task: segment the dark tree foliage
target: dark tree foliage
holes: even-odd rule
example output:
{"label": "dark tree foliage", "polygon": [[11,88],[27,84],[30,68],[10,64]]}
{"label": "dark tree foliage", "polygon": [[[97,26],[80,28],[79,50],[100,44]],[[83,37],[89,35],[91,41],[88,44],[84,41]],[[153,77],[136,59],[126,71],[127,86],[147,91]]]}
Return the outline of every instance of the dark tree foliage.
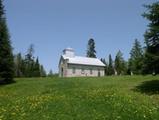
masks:
{"label": "dark tree foliage", "polygon": [[145,54],[144,58],[143,73],[149,73],[158,74],[159,72],[159,2],[155,2],[157,3],[154,3],[150,5],[146,5],[144,6],[148,9],[147,10],[143,15],[144,19],[145,18],[149,21],[148,28],[145,33],[144,35],[145,39],[146,46],[145,49]]}
{"label": "dark tree foliage", "polygon": [[26,57],[21,56],[21,53],[19,53],[16,55],[15,55],[14,59],[15,73],[15,77],[45,77],[46,75],[46,73],[44,67],[41,65],[40,65],[38,57],[37,57],[35,61],[34,57],[35,58],[33,55],[34,49],[33,45],[30,45],[30,46],[26,55],[24,56]]}
{"label": "dark tree foliage", "polygon": [[38,56],[35,62],[35,64],[33,70],[33,75],[31,76],[36,77],[40,77],[40,66],[38,58]]}
{"label": "dark tree foliage", "polygon": [[4,19],[5,18],[4,15],[5,15],[4,11],[4,7],[2,3],[2,0],[0,0],[0,20]]}
{"label": "dark tree foliage", "polygon": [[14,72],[14,65],[13,58],[12,49],[11,45],[10,38],[7,26],[6,21],[4,10],[4,7],[2,3],[2,0],[0,0],[0,82],[4,83],[8,83],[13,82]]}
{"label": "dark tree foliage", "polygon": [[114,75],[114,72],[113,61],[110,53],[109,58],[108,71],[108,75]]}
{"label": "dark tree foliage", "polygon": [[130,53],[129,66],[130,71],[134,74],[141,74],[141,72],[143,64],[143,49],[140,43],[136,38],[135,41]]}
{"label": "dark tree foliage", "polygon": [[127,70],[126,68],[126,64],[124,60],[122,52],[119,50],[115,58],[115,63],[114,67],[117,73],[117,75],[121,75],[126,74]]}
{"label": "dark tree foliage", "polygon": [[24,63],[25,61],[25,72],[24,73],[26,77],[33,77],[34,75],[33,76],[34,72],[34,55],[33,57],[34,51],[34,46],[35,45],[31,44],[28,49],[28,51],[26,55],[25,56]]}
{"label": "dark tree foliage", "polygon": [[86,54],[87,57],[96,58],[96,52],[95,47],[95,43],[94,39],[91,38],[88,42],[87,49],[87,56]]}

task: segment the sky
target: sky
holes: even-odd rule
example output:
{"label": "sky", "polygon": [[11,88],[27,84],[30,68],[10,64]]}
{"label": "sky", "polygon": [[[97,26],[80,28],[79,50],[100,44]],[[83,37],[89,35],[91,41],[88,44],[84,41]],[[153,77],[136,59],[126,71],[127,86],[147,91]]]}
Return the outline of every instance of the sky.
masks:
{"label": "sky", "polygon": [[4,0],[8,26],[11,38],[12,45],[14,54],[20,52],[25,55],[30,44],[34,44],[35,51],[34,56],[38,56],[40,62],[45,68],[47,72],[52,69],[54,73],[58,71],[58,63],[63,49],[70,47],[74,49],[76,55],[82,56],[86,55],[87,44],[89,39],[93,38],[96,44],[97,58],[104,58],[108,59],[108,55],[111,54],[113,58],[113,60],[118,50],[121,50],[126,61],[129,57],[129,54],[135,39],[137,38],[144,46],[144,39],[143,35],[147,27],[148,21],[141,16],[142,13],[147,10],[143,6],[144,4],[148,4],[158,1],[156,0]]}

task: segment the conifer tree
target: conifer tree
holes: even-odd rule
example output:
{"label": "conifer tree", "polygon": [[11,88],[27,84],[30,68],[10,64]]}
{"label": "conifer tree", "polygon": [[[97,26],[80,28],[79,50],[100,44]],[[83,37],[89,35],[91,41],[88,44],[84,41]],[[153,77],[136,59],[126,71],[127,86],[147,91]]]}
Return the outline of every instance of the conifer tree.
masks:
{"label": "conifer tree", "polygon": [[2,0],[0,0],[0,82],[7,83],[9,83],[13,81],[14,73],[14,67],[13,56],[12,49],[11,45],[10,38],[7,26],[6,21],[4,10],[4,6],[3,5]]}
{"label": "conifer tree", "polygon": [[[15,72],[15,77],[46,77],[46,72],[43,66],[41,65],[40,65],[38,57],[37,56],[36,60],[32,59],[34,58],[33,56],[30,58],[33,58],[29,60],[32,62],[27,62],[29,61],[26,57],[25,55],[25,60],[22,56],[21,53],[18,53],[18,54],[14,56],[14,60]],[[30,56],[29,54],[28,56]]]}
{"label": "conifer tree", "polygon": [[31,44],[28,49],[27,54],[26,53],[24,61],[25,63],[25,76],[28,77],[33,77],[34,75],[33,76],[34,72],[34,64],[35,66],[34,58],[33,53],[34,55],[34,46],[35,45]]}
{"label": "conifer tree", "polygon": [[87,57],[96,58],[96,52],[95,47],[95,43],[94,39],[91,38],[88,42],[87,49],[87,56],[86,54]]}
{"label": "conifer tree", "polygon": [[126,72],[126,67],[125,62],[123,56],[123,55],[120,50],[119,50],[115,58],[115,65],[114,66],[117,73],[117,75],[125,74]]}
{"label": "conifer tree", "polygon": [[34,72],[33,76],[36,77],[40,77],[40,66],[38,56],[35,62],[35,63],[33,70],[33,74]]}
{"label": "conifer tree", "polygon": [[132,49],[130,53],[129,66],[131,72],[135,74],[141,74],[141,72],[143,64],[143,51],[142,47],[140,43],[136,38]]}
{"label": "conifer tree", "polygon": [[114,73],[113,61],[110,53],[109,57],[109,61],[108,70],[108,75],[113,75]]}
{"label": "conifer tree", "polygon": [[143,72],[145,73],[149,73],[158,74],[159,72],[159,2],[156,2],[150,5],[146,5],[144,6],[148,9],[147,10],[143,15],[143,17],[147,19],[149,21],[148,28],[145,33],[144,36],[145,38],[146,48],[144,60]]}

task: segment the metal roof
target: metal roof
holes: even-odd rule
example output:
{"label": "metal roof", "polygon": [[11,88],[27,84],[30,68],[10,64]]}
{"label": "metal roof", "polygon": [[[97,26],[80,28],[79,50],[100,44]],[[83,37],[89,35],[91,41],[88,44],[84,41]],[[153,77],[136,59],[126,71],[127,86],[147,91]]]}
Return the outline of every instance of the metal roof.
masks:
{"label": "metal roof", "polygon": [[104,68],[105,64],[101,62],[98,58],[92,58],[79,56],[71,57],[65,56],[67,55],[62,55],[63,59],[68,59],[68,63],[73,64],[89,65],[96,66],[103,66]]}

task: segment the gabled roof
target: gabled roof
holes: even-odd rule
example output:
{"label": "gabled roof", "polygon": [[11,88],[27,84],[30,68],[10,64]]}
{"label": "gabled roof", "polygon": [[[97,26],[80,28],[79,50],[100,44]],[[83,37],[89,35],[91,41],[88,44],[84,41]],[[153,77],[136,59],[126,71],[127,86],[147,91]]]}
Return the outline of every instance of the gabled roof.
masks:
{"label": "gabled roof", "polygon": [[89,65],[96,66],[104,66],[102,67],[106,66],[97,58],[92,58],[77,56],[73,57],[69,57],[65,55],[62,55],[63,59],[66,59],[64,60],[68,59],[68,63],[73,64]]}

